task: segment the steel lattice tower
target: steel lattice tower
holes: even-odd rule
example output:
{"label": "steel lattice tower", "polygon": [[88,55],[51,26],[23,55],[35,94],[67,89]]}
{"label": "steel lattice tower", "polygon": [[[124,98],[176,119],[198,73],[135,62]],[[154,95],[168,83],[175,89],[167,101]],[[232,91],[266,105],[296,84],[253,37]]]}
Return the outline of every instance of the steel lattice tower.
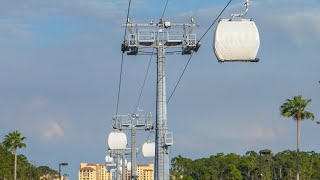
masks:
{"label": "steel lattice tower", "polygon": [[[201,44],[196,39],[196,34],[191,33],[196,25],[192,18],[190,23],[184,24],[172,23],[168,21],[160,21],[159,23],[141,24],[133,24],[129,21],[121,26],[128,28],[129,33],[127,38],[122,45],[122,53],[128,52],[127,55],[144,55],[153,54],[153,52],[147,52],[139,51],[139,48],[155,48],[157,51],[157,89],[156,110],[155,145],[155,180],[170,180],[169,167],[170,164],[169,159],[169,148],[173,143],[173,134],[168,131],[167,122],[167,110],[165,66],[165,54],[176,54],[189,55],[198,50]],[[169,48],[178,48],[178,51],[165,51]]]}
{"label": "steel lattice tower", "polygon": [[137,157],[136,138],[136,130],[151,130],[153,129],[153,125],[151,121],[151,117],[152,117],[151,113],[148,115],[141,115],[137,114],[133,113],[135,114],[123,115],[115,115],[113,118],[113,123],[112,125],[114,129],[123,130],[130,130],[131,132],[131,164],[132,162],[131,169],[131,179],[135,180],[138,179],[137,170],[136,155]]}

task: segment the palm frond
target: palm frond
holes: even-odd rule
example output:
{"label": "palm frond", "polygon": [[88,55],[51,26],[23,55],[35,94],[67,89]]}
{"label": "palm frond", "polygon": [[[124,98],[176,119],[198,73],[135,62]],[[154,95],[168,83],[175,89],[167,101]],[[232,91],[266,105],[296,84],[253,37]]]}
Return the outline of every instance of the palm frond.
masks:
{"label": "palm frond", "polygon": [[4,147],[8,149],[12,150],[16,148],[25,148],[26,146],[26,145],[23,141],[27,138],[25,137],[21,137],[21,133],[17,130],[12,132],[7,135],[5,135],[5,138],[3,142]]}
{"label": "palm frond", "polygon": [[310,119],[312,120],[314,119],[314,115],[312,113],[305,111],[305,109],[311,101],[311,99],[306,99],[306,100],[302,98],[302,95],[297,95],[299,96],[294,96],[293,99],[286,99],[284,103],[279,108],[281,116],[286,117],[291,117],[295,120],[298,120],[299,118],[302,120],[306,119]]}
{"label": "palm frond", "polygon": [[[304,117],[303,119],[314,120],[315,119],[315,115],[313,113],[306,111],[303,113]],[[301,119],[302,119],[302,118],[301,117]]]}

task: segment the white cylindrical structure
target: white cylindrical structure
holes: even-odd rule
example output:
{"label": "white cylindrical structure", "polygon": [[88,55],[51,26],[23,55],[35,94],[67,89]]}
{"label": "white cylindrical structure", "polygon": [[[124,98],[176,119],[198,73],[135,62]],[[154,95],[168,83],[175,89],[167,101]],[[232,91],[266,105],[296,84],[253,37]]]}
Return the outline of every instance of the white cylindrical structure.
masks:
{"label": "white cylindrical structure", "polygon": [[114,159],[110,156],[108,154],[105,158],[106,163],[113,163]]}
{"label": "white cylindrical structure", "polygon": [[131,171],[131,162],[128,162],[127,165],[127,170],[130,171]]}
{"label": "white cylindrical structure", "polygon": [[142,152],[144,157],[154,157],[155,155],[155,142],[145,142],[142,147]]}
{"label": "white cylindrical structure", "polygon": [[127,137],[125,133],[121,132],[111,132],[108,137],[108,142],[109,148],[113,150],[118,149],[125,149],[127,144]]}
{"label": "white cylindrical structure", "polygon": [[222,19],[218,24],[215,34],[214,44],[214,48],[215,54],[219,62],[234,61],[257,61],[257,55],[260,45],[260,39],[258,30],[256,25],[254,21],[246,19],[231,20],[227,19]]}
{"label": "white cylindrical structure", "polygon": [[[127,167],[127,163],[128,163],[126,158],[125,160],[125,164]],[[120,164],[122,167],[122,161],[121,159]]]}
{"label": "white cylindrical structure", "polygon": [[114,161],[113,163],[107,164],[105,165],[108,167],[116,167],[116,163]]}

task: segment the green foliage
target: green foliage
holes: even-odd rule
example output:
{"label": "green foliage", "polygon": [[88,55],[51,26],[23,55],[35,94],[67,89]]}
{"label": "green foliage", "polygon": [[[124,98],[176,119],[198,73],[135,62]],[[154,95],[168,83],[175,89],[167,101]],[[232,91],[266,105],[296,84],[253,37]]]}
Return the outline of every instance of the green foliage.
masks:
{"label": "green foliage", "polygon": [[311,101],[311,99],[306,99],[308,100],[303,99],[301,95],[299,95],[294,97],[292,98],[294,99],[287,99],[280,107],[280,112],[283,117],[291,117],[295,120],[302,120],[307,119],[314,120],[315,117],[313,113],[306,111],[305,109],[307,106]]}
{"label": "green foliage", "polygon": [[[296,165],[296,161],[295,160],[297,155],[296,151],[287,150],[274,154],[269,150],[263,150],[258,153],[254,151],[248,151],[243,157],[235,154],[228,154],[218,153],[207,158],[203,158],[194,160],[180,156],[172,158],[171,164],[172,162],[171,171],[171,179],[174,180],[256,180],[261,179],[259,175],[262,174],[264,179],[273,179],[282,177],[282,179],[295,179],[296,175],[295,169]],[[303,179],[320,179],[320,153],[310,152],[300,152],[301,158],[301,170],[300,177]],[[271,153],[261,153],[269,151]]]}
{"label": "green foliage", "polygon": [[[287,99],[280,107],[280,114],[284,117],[292,117],[297,123],[297,143],[296,170],[297,178],[298,180],[301,173],[301,177],[304,177],[304,169],[300,167],[302,156],[300,159],[300,152],[299,154],[300,148],[300,121],[305,119],[314,120],[315,117],[313,113],[306,111],[305,109],[311,101],[311,99],[306,99],[308,100],[303,99],[301,95],[296,96],[292,98],[294,99]],[[290,173],[291,175],[291,170]]]}
{"label": "green foliage", "polygon": [[54,170],[47,166],[40,166],[36,169],[38,170],[38,174],[42,175],[40,176],[45,175],[49,177],[53,177],[57,176],[58,178],[58,172],[55,170]]}
{"label": "green foliage", "polygon": [[[0,145],[0,180],[4,180],[5,179],[10,180],[14,179],[14,153],[11,151],[14,151],[14,148],[19,148],[26,147],[25,143],[22,141],[26,139],[25,137],[21,137],[21,134],[17,131],[12,132],[7,135],[6,135],[4,140]],[[46,166],[43,166],[37,167],[30,162],[28,161],[27,157],[21,154],[17,156],[17,179],[22,180],[38,179],[42,176],[49,173],[50,174],[58,174],[57,171],[53,170]]]}
{"label": "green foliage", "polygon": [[4,179],[4,177],[7,177],[7,179],[13,179],[13,169],[14,163],[13,159],[14,157],[12,153],[3,147],[2,143],[0,146],[0,179]]}
{"label": "green foliage", "polygon": [[230,164],[228,165],[227,165],[223,171],[222,175],[225,180],[242,180],[243,176],[242,178],[241,172],[235,165],[231,164]]}
{"label": "green foliage", "polygon": [[17,130],[12,132],[7,135],[5,135],[5,138],[3,142],[4,147],[11,150],[16,150],[18,148],[25,148],[26,146],[26,144],[22,142],[27,138],[25,137],[21,137],[21,133]]}
{"label": "green foliage", "polygon": [[20,148],[25,148],[26,146],[26,145],[23,141],[27,138],[25,137],[21,137],[21,134],[18,130],[14,131],[5,136],[5,138],[3,142],[4,147],[13,151],[14,153],[14,161],[15,159],[14,168],[14,179],[16,180],[17,178],[17,149]]}
{"label": "green foliage", "polygon": [[256,152],[252,151],[248,151],[245,156],[242,157],[240,161],[239,168],[242,173],[243,177],[246,179],[252,179],[254,173],[256,169],[257,166],[258,168],[258,160],[259,156]]}

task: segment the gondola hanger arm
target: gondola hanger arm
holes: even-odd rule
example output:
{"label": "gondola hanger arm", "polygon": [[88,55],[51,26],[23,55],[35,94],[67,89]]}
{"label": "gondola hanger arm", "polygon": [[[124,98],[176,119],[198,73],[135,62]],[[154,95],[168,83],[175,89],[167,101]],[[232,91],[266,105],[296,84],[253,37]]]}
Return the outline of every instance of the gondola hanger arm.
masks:
{"label": "gondola hanger arm", "polygon": [[244,13],[238,14],[231,14],[232,18],[238,18],[236,17],[240,18],[244,18],[242,17],[246,16],[247,13],[249,9],[249,0],[245,0],[245,1],[244,5],[246,9]]}

